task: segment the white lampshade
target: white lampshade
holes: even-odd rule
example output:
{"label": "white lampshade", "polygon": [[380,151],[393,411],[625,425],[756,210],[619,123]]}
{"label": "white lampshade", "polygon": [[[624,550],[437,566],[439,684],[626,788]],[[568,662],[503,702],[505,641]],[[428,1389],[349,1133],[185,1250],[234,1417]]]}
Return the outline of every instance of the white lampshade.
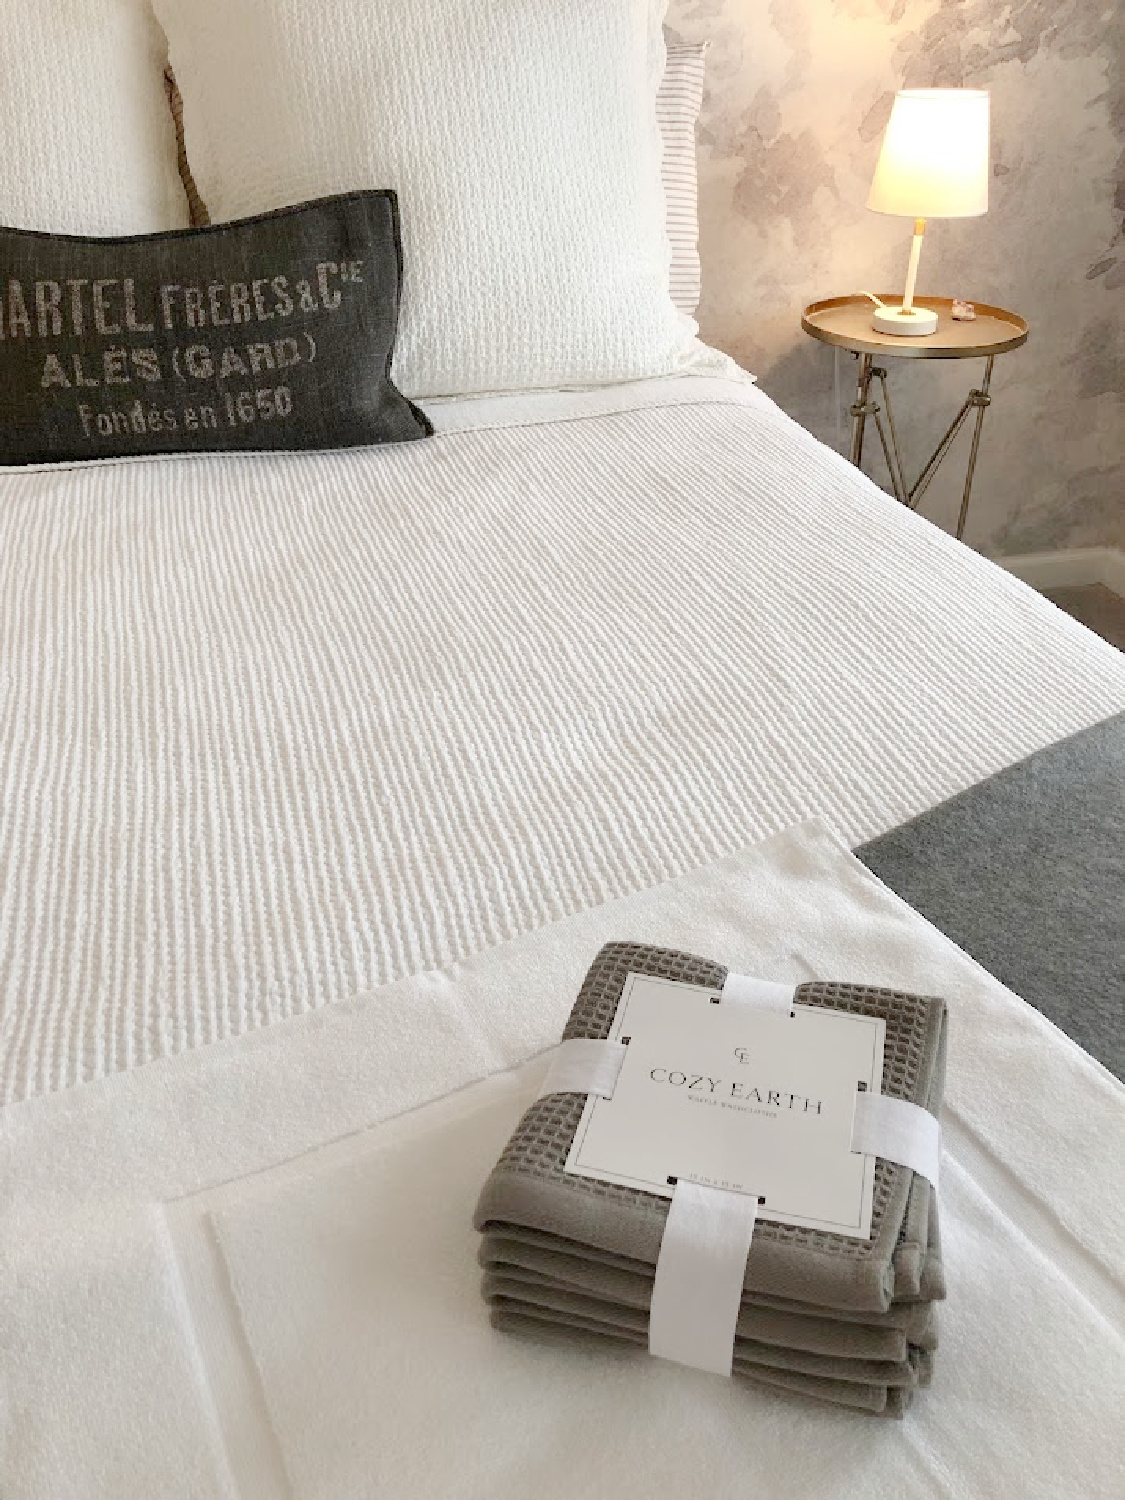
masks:
{"label": "white lampshade", "polygon": [[989,125],[989,93],[984,90],[952,89],[904,90],[896,93],[866,207],[878,212],[915,218],[967,217],[986,213],[988,205]]}

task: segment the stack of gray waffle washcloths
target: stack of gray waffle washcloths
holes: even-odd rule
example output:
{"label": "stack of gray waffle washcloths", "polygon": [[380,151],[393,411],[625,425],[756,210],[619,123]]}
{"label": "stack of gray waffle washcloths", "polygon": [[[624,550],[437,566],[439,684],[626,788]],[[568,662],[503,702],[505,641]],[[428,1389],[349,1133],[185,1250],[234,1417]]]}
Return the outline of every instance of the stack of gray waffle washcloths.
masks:
{"label": "stack of gray waffle washcloths", "polygon": [[[733,1378],[880,1415],[901,1417],[919,1388],[929,1385],[938,1338],[935,1303],[945,1297],[936,1197],[929,1183],[909,1169],[881,1159],[876,1162],[871,1235],[867,1240],[758,1220],[751,1243],[734,1343]],[[482,1190],[473,1222],[481,1233],[482,1290],[495,1328],[554,1341],[647,1346],[649,1306],[669,1201],[656,1195],[563,1172],[582,1112],[585,1095],[554,1093],[529,1107]],[[938,1113],[944,1086],[947,1012],[943,1001],[864,985],[815,981],[798,987],[795,1002],[884,1018],[886,1026],[882,1092]],[[562,1039],[607,1037],[628,975],[635,973],[721,989],[728,971],[705,958],[638,944],[614,943],[602,948],[585,978]]]}

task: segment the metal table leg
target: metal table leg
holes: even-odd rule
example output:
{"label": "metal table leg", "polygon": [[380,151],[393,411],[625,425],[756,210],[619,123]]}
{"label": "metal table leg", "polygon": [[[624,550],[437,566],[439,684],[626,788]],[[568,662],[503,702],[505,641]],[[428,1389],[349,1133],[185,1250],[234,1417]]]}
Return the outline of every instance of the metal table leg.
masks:
{"label": "metal table leg", "polygon": [[[868,415],[875,419],[895,497],[909,508],[916,508],[970,412],[976,408],[976,417],[956,533],[958,540],[963,537],[970,500],[985,411],[991,403],[990,384],[995,356],[987,356],[984,375],[980,387],[971,390],[950,426],[924,466],[913,486],[907,489],[891,406],[885,369],[873,367],[872,355],[861,355],[855,400],[849,411],[853,419],[850,459],[857,467],[861,466],[865,423]],[[886,407],[889,431],[884,427],[880,405],[871,398],[871,381],[878,378]]]}
{"label": "metal table leg", "polygon": [[[866,419],[870,415],[874,420],[896,498],[906,505],[908,500],[884,368],[873,366],[873,357],[868,354],[856,357],[860,360],[857,378],[856,397],[849,411],[853,418],[850,461],[861,468]],[[880,404],[870,395],[873,378],[879,381],[886,409],[887,423],[885,427]]]}
{"label": "metal table leg", "polygon": [[876,366],[873,373],[878,378],[882,392],[890,438],[889,443],[877,408],[875,416],[886,462],[896,497],[903,505],[909,505],[909,498],[897,436],[886,369]]}
{"label": "metal table leg", "polygon": [[873,358],[869,353],[858,356],[859,362],[855,399],[850,409],[852,424],[850,460],[857,467],[861,466],[866,415],[872,410],[869,398]]}
{"label": "metal table leg", "polygon": [[985,372],[981,387],[971,393],[970,399],[977,409],[977,413],[961,506],[955,535],[959,540],[963,537],[983,424],[985,411],[990,403],[989,387],[995,356],[989,356],[986,361]]}

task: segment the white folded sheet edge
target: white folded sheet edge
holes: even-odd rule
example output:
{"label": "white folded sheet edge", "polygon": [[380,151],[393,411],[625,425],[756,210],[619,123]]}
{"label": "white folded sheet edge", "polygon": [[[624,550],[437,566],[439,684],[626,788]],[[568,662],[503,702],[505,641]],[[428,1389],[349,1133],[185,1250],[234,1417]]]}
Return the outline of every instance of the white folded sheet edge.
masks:
{"label": "white folded sheet edge", "polygon": [[[423,398],[423,408],[434,423],[436,439],[472,432],[616,415],[649,407],[720,403],[774,405],[756,386],[756,377],[742,368],[730,357],[697,339],[692,344],[682,367],[673,373],[596,386],[529,389]],[[316,450],[267,449],[160,452],[20,465],[0,464],[0,475],[52,474],[70,470],[111,470],[119,465],[262,461],[295,464],[323,450],[356,456],[361,461],[374,450],[369,448]]]}
{"label": "white folded sheet edge", "polygon": [[[941,1145],[941,1126],[937,1118],[923,1107],[908,1101],[856,1090],[851,1151],[877,1156],[911,1169],[939,1188]],[[563,1091],[612,1098],[627,1050],[624,1044],[605,1039],[571,1038],[560,1043],[551,1057],[551,1062],[538,1098]],[[750,981],[786,994],[785,1009],[792,1003],[796,987],[775,985],[767,981]]]}
{"label": "white folded sheet edge", "polygon": [[[758,1198],[752,1193],[724,1189],[682,1178],[676,1181],[657,1260],[650,1311],[648,1348],[651,1355],[729,1377],[732,1372],[735,1333],[747,1260],[757,1216]],[[918,1104],[857,1090],[850,1150],[880,1157],[912,1169],[938,1187],[942,1132],[937,1118]],[[612,1098],[627,1050],[624,1044],[605,1039],[571,1038],[558,1045],[538,1098],[563,1091]],[[722,989],[722,1002],[756,1006],[773,1011],[787,1012],[795,1001],[796,986],[729,973]]]}

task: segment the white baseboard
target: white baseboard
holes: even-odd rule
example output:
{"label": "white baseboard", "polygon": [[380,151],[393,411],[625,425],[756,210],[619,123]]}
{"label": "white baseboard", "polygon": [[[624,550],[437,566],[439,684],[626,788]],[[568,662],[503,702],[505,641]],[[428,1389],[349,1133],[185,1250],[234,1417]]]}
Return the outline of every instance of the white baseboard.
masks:
{"label": "white baseboard", "polygon": [[1125,598],[1125,551],[1108,546],[1027,554],[993,559],[998,565],[1011,572],[1037,590],[1088,584],[1101,583]]}

